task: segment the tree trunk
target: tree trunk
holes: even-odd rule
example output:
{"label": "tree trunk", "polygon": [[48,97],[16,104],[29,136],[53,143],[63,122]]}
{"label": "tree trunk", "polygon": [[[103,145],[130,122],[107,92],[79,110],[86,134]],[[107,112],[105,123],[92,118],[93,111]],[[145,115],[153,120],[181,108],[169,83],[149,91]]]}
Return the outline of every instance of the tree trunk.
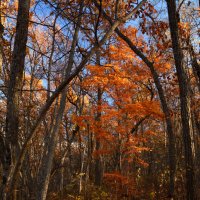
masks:
{"label": "tree trunk", "polygon": [[[97,152],[97,157],[95,159],[95,185],[100,186],[101,184],[101,165],[100,156]],[[98,152],[100,148],[100,143],[99,130],[98,133],[96,135],[96,141],[95,150]],[[98,93],[98,98],[99,96],[99,92]],[[96,114],[99,115],[99,114],[100,113]],[[100,123],[100,122],[96,122],[99,123]],[[99,91],[99,89],[97,90]],[[100,119],[98,120],[100,121]]]}
{"label": "tree trunk", "polygon": [[[58,110],[56,119],[54,127],[52,133],[49,137],[50,141],[48,145],[47,155],[44,155],[44,156],[38,179],[39,179],[37,198],[37,200],[44,200],[46,199],[49,182],[53,161],[54,153],[56,147],[58,136],[59,127],[62,120],[63,115],[65,108],[66,103],[67,89],[65,89],[62,94],[61,96],[60,105]],[[72,69],[74,61],[73,61],[78,37],[78,33],[79,33],[82,15],[83,5],[84,7],[84,1],[82,0],[80,7],[78,20],[77,22],[77,26],[75,30],[73,39],[67,67],[65,73],[65,79],[67,79],[70,75],[70,73]]]}
{"label": "tree trunk", "polygon": [[1,14],[2,16],[2,4],[1,0],[0,1],[0,76],[2,72],[3,58],[3,37],[4,27],[2,18]]}
{"label": "tree trunk", "polygon": [[158,77],[159,77],[152,63],[149,67],[153,77],[156,87],[157,88],[160,100],[165,117],[165,121],[167,126],[168,142],[168,154],[169,160],[170,178],[169,197],[172,198],[173,198],[174,194],[174,186],[176,167],[176,153],[175,140],[175,136],[173,130],[172,123],[170,115],[170,110],[169,110],[162,86]]}
{"label": "tree trunk", "polygon": [[[97,97],[97,117],[96,115],[97,127],[98,129],[95,136],[96,141],[95,150],[98,152],[100,148],[100,137],[101,121],[101,113],[102,97],[102,91],[100,87],[101,86],[98,86]],[[101,184],[101,168],[100,164],[101,164],[100,160],[100,156],[97,152],[97,157],[95,159],[95,185],[100,186]],[[96,61],[99,66],[100,66],[100,54],[99,49],[96,53]]]}
{"label": "tree trunk", "polygon": [[[44,154],[42,161],[42,166],[41,166],[38,178],[38,185],[37,196],[37,200],[46,200],[46,199],[48,188],[51,172],[53,161],[54,156],[54,152],[56,147],[58,136],[59,126],[62,119],[63,114],[66,102],[66,90],[64,91],[62,95],[60,105],[57,114],[56,122],[55,123],[52,133],[49,137],[50,140],[47,149],[47,154]],[[63,96],[64,94],[65,96]]]}
{"label": "tree trunk", "polygon": [[182,127],[182,133],[184,145],[185,157],[186,179],[186,184],[187,198],[188,200],[192,200],[196,199],[195,190],[195,184],[194,163],[193,159],[194,157],[192,145],[192,133],[191,120],[190,105],[189,90],[187,76],[186,72],[184,68],[184,60],[183,53],[181,49],[179,33],[178,27],[178,23],[176,9],[176,1],[174,0],[167,0],[168,16],[171,35],[173,52],[174,56],[175,64],[177,72],[180,94],[181,113]]}
{"label": "tree trunk", "polygon": [[18,141],[19,121],[19,104],[21,93],[20,91],[22,86],[23,79],[24,65],[26,53],[26,46],[28,35],[29,14],[30,4],[30,0],[19,0],[18,5],[18,11],[17,20],[16,33],[13,52],[11,65],[10,72],[10,78],[8,86],[7,98],[7,102],[6,125],[6,143],[5,148],[6,148],[5,152],[4,175],[4,186],[8,178],[8,171],[10,167],[11,162],[11,156],[14,164],[17,156]]}
{"label": "tree trunk", "polygon": [[38,127],[46,115],[50,107],[53,103],[55,100],[64,89],[78,74],[83,68],[85,65],[94,54],[98,48],[104,44],[110,37],[113,33],[115,29],[125,21],[126,21],[132,17],[132,15],[136,13],[139,8],[147,1],[143,0],[133,9],[134,10],[124,17],[120,19],[117,19],[110,28],[105,34],[99,42],[99,46],[94,45],[91,49],[83,59],[72,74],[62,82],[54,92],[47,102],[44,104],[39,113],[40,113],[34,123],[31,129],[29,134],[26,139],[22,147],[16,163],[13,167],[13,171],[9,174],[10,178],[10,184],[14,184],[16,180],[16,178],[22,166],[23,161],[25,157],[26,152],[31,140],[35,135]]}
{"label": "tree trunk", "polygon": [[26,51],[26,46],[28,34],[29,12],[30,4],[30,0],[19,0],[19,4],[17,20],[16,35],[15,40],[12,60],[10,72],[10,78],[8,86],[7,101],[7,108],[6,129],[6,134],[12,145],[16,147],[18,139],[19,117],[19,104],[21,93],[20,91],[22,87],[23,78],[24,66]]}

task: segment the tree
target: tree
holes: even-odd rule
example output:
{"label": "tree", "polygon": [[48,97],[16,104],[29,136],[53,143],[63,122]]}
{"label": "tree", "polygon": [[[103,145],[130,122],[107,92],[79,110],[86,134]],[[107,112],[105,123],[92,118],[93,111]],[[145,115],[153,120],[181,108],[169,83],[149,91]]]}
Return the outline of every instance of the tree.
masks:
{"label": "tree", "polygon": [[171,1],[167,1],[168,14],[169,20],[169,24],[171,35],[174,58],[177,74],[179,84],[180,94],[181,111],[182,127],[182,132],[184,144],[185,158],[186,179],[187,199],[196,199],[195,190],[195,184],[194,163],[194,149],[192,149],[192,141],[191,141],[193,136],[191,124],[190,100],[189,87],[188,78],[185,70],[183,53],[181,49],[180,39],[178,25],[179,19],[176,17],[178,17],[178,13],[176,11],[176,2],[173,0]]}
{"label": "tree", "polygon": [[[169,142],[168,153],[169,157],[170,175],[170,180],[169,195],[172,196],[173,196],[174,190],[174,182],[176,167],[176,162],[175,153],[176,155],[175,148],[175,139],[173,131],[171,118],[170,115],[170,111],[168,107],[167,103],[162,86],[159,79],[159,76],[156,70],[155,71],[154,63],[149,60],[138,47],[135,46],[130,39],[126,36],[117,28],[115,31],[121,39],[125,41],[130,48],[137,56],[141,58],[144,63],[148,66],[150,70],[155,83],[156,87],[158,91],[159,96],[164,114],[165,114],[165,118],[167,127],[167,130]],[[103,14],[105,18],[109,21],[110,24],[112,24],[112,21],[110,17],[104,12]],[[95,2],[98,8],[99,6],[97,2],[96,2]]]}
{"label": "tree", "polygon": [[[1,46],[2,68],[0,79],[0,179],[3,180],[0,185],[2,199],[93,199],[160,199],[164,198],[177,199],[197,198],[199,182],[195,180],[195,190],[187,185],[192,176],[185,176],[186,163],[192,161],[185,157],[184,144],[192,147],[193,159],[193,167],[196,178],[199,174],[198,163],[200,141],[199,134],[199,90],[197,40],[198,31],[196,18],[198,10],[194,2],[179,2],[176,8],[172,8],[172,1],[168,1],[171,15],[176,10],[176,27],[171,27],[170,23],[175,24],[167,18],[167,5],[152,1],[148,2],[124,1],[84,1],[40,0],[31,2],[25,31],[17,25],[19,20],[19,10],[24,6],[19,7],[19,3],[15,1],[1,1],[1,23],[4,27]],[[180,71],[177,70],[174,53],[173,44],[178,38],[181,63],[184,71],[179,81]],[[185,79],[184,85],[187,90],[187,106],[188,119],[184,118],[183,109],[186,104],[181,104],[184,99],[180,92],[180,80]],[[183,135],[184,129],[181,117],[190,122],[191,146],[184,140]],[[170,30],[178,32],[174,40],[170,36]],[[187,197],[187,188],[197,194]],[[19,43],[19,35],[28,37]],[[12,88],[15,81],[20,88]],[[10,130],[15,131],[14,135],[7,135]],[[14,63],[14,54],[19,60]],[[8,113],[16,118],[8,118]],[[15,106],[8,106],[9,101]],[[21,64],[14,66],[20,60]]]}
{"label": "tree", "polygon": [[98,46],[94,45],[88,53],[80,63],[79,65],[73,73],[62,82],[54,92],[47,102],[42,108],[37,120],[36,121],[33,125],[27,138],[22,147],[16,162],[9,176],[10,179],[8,183],[8,191],[12,190],[13,186],[14,186],[16,181],[17,175],[22,165],[28,145],[33,137],[38,126],[41,122],[45,116],[50,107],[54,101],[75,76],[76,77],[78,73],[82,70],[84,66],[93,55],[99,47],[100,46],[104,44],[111,35],[117,26],[119,26],[122,22],[127,20],[128,19],[143,5],[144,1],[143,1],[139,4],[129,13],[120,19],[117,19],[111,27],[109,31],[104,35],[100,41],[99,40]]}
{"label": "tree", "polygon": [[[8,86],[7,99],[7,105],[6,128],[6,137],[5,148],[4,153],[5,151],[4,176],[4,185],[8,181],[9,177],[8,173],[11,163],[16,164],[16,158],[19,154],[18,138],[19,122],[19,111],[20,91],[22,87],[23,74],[24,70],[24,66],[26,51],[26,46],[28,35],[29,14],[30,4],[30,0],[19,0],[18,11],[16,31],[15,41],[14,46],[11,66],[10,73],[10,77]],[[10,144],[13,146],[9,149]],[[11,156],[12,158],[14,160],[11,160]]]}

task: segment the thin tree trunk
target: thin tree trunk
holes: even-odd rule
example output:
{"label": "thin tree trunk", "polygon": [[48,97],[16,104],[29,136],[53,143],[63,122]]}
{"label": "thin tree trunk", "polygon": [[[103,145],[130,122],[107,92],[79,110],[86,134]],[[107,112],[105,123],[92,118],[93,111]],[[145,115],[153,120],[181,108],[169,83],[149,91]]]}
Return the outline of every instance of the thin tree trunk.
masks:
{"label": "thin tree trunk", "polygon": [[193,47],[190,41],[188,43],[190,56],[192,61],[192,66],[193,72],[198,86],[199,92],[200,90],[200,66],[197,60]]}
{"label": "thin tree trunk", "polygon": [[57,17],[58,17],[56,14],[53,24],[53,33],[52,37],[51,52],[50,54],[49,61],[47,75],[47,101],[50,97],[51,85],[51,76],[52,70],[53,56],[55,48],[55,44],[56,30],[56,25]]}
{"label": "thin tree trunk", "polygon": [[[100,87],[101,86],[98,86],[97,97],[97,117],[96,115],[97,127],[98,129],[96,133],[96,141],[95,150],[98,152],[100,148],[100,137],[101,121],[101,113],[102,97],[102,91]],[[101,184],[101,175],[100,156],[97,152],[97,157],[95,159],[95,185],[100,186]],[[96,61],[99,66],[100,66],[100,54],[99,49],[96,53]]]}
{"label": "thin tree trunk", "polygon": [[181,111],[182,127],[182,133],[184,145],[185,157],[186,179],[186,184],[187,198],[188,200],[192,200],[196,199],[195,190],[195,183],[194,162],[194,153],[192,147],[192,133],[191,120],[189,92],[188,80],[186,72],[184,68],[184,60],[183,53],[181,49],[178,26],[178,23],[176,9],[176,1],[174,0],[167,0],[167,4],[169,21],[170,30],[171,34],[172,44],[173,51],[175,63],[178,78],[180,94]]}
{"label": "thin tree trunk", "polygon": [[0,75],[1,77],[3,62],[3,38],[4,26],[2,18],[2,0],[0,0]]}
{"label": "thin tree trunk", "polygon": [[59,188],[60,194],[60,199],[63,199],[64,190],[63,192],[64,186],[64,176],[65,168],[63,167],[65,162],[66,157],[68,152],[66,151],[63,156],[61,160],[61,165],[62,167],[60,171],[60,184]]}
{"label": "thin tree trunk", "polygon": [[[39,180],[37,196],[37,200],[44,200],[46,199],[49,182],[53,161],[54,153],[56,147],[58,136],[59,127],[62,120],[63,115],[65,108],[66,103],[67,89],[65,89],[62,94],[61,97],[60,105],[57,114],[56,121],[54,126],[53,131],[50,137],[50,141],[48,145],[47,155],[44,155],[42,166],[40,170],[39,176]],[[72,44],[68,62],[68,65],[66,69],[65,75],[65,79],[67,79],[70,75],[70,73],[72,69],[74,61],[73,61],[79,32],[80,28],[81,20],[82,16],[82,12],[84,4],[84,0],[82,0],[80,6],[79,15],[77,23],[77,26],[75,30]]]}
{"label": "thin tree trunk", "polygon": [[87,170],[86,183],[87,185],[87,181],[93,180],[92,179],[92,161],[93,145],[93,135],[91,131],[90,130],[90,126],[91,125],[87,124],[88,140],[88,150],[87,155],[88,153],[87,157],[88,156]]}
{"label": "thin tree trunk", "polygon": [[[81,194],[83,190],[84,186],[83,185],[83,181],[84,167],[85,156],[86,152],[86,148],[84,146],[84,150],[82,154],[80,154],[81,158],[80,156],[80,173],[79,188],[79,194]],[[81,153],[81,148],[80,151]]]}
{"label": "thin tree trunk", "polygon": [[38,117],[32,127],[30,131],[30,133],[26,139],[22,147],[16,163],[13,168],[13,169],[9,174],[10,180],[8,184],[8,188],[16,182],[16,178],[21,168],[23,161],[25,157],[25,154],[32,138],[33,138],[36,132],[36,130],[44,118],[50,107],[55,100],[64,89],[83,68],[85,65],[94,54],[98,48],[104,44],[113,33],[116,28],[117,27],[125,21],[129,19],[132,15],[136,13],[139,8],[146,2],[146,0],[142,0],[134,10],[124,17],[120,19],[117,19],[110,28],[105,34],[99,42],[99,46],[93,46],[91,49],[84,58],[73,73],[65,80],[61,83],[49,99],[43,106],[40,111],[40,113]]}

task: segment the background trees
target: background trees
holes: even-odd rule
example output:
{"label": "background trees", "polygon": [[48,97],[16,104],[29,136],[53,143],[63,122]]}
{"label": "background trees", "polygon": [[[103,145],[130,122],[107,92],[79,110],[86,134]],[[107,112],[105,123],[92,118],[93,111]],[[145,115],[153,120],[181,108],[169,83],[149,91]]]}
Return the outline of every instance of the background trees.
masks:
{"label": "background trees", "polygon": [[168,1],[163,3],[152,1],[88,1],[84,0],[78,1],[35,1],[19,0],[19,2],[12,2],[2,1],[0,5],[1,16],[0,21],[0,66],[1,70],[0,117],[0,154],[1,162],[0,175],[2,179],[1,188],[2,199],[149,199],[171,198],[176,199],[199,199],[199,184],[198,180],[199,172],[199,112],[198,108],[199,90],[199,56],[197,40],[199,22],[195,18],[199,11],[196,1],[184,2]]}

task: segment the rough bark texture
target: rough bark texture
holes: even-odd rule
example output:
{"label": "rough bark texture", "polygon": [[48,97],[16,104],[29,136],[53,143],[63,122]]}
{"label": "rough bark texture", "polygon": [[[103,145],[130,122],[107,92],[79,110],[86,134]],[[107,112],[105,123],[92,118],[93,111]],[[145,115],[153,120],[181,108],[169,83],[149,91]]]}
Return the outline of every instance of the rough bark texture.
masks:
{"label": "rough bark texture", "polygon": [[17,19],[16,33],[14,46],[13,55],[10,72],[10,79],[8,87],[7,100],[7,127],[6,132],[7,136],[12,144],[16,147],[16,141],[18,141],[19,116],[19,108],[20,92],[22,85],[23,78],[24,64],[26,52],[26,46],[28,34],[29,12],[30,4],[30,0],[19,0],[18,16]]}
{"label": "rough bark texture", "polygon": [[[8,177],[8,172],[11,162],[11,155],[12,157],[12,162],[15,163],[15,159],[17,154],[19,123],[19,110],[20,92],[22,85],[24,68],[24,64],[26,52],[26,46],[28,34],[29,14],[30,4],[30,0],[19,0],[18,7],[18,11],[16,31],[12,60],[10,71],[10,78],[8,86],[7,99],[7,104],[6,127],[6,134],[5,157],[4,170],[5,168],[4,177],[5,180],[4,183],[5,184]],[[13,149],[9,150],[9,145],[10,143]],[[12,156],[11,154],[12,151]]]}
{"label": "rough bark texture", "polygon": [[178,78],[180,94],[181,111],[182,127],[182,133],[184,145],[185,157],[186,179],[186,184],[187,198],[188,200],[192,200],[196,199],[195,192],[195,182],[194,165],[193,156],[192,141],[192,137],[191,118],[190,107],[189,90],[186,71],[185,72],[183,60],[184,59],[182,50],[181,49],[178,26],[178,22],[176,10],[176,4],[175,0],[167,0],[168,15],[169,19],[169,23],[171,35],[173,51],[175,63]]}

